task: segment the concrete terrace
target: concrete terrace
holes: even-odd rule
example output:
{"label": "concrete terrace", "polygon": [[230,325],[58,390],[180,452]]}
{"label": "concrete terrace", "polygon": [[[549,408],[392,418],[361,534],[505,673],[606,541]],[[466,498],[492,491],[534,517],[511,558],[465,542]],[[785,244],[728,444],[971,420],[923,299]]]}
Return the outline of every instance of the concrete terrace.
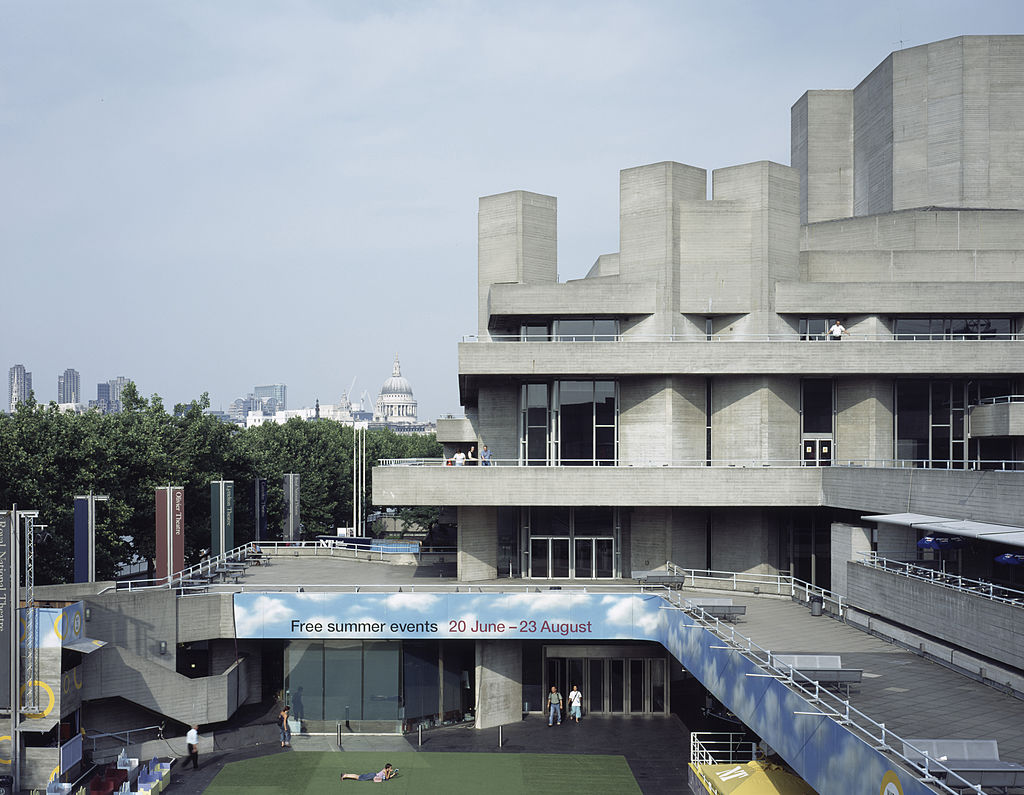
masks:
{"label": "concrete terrace", "polygon": [[[844,667],[864,670],[863,682],[851,689],[850,704],[903,738],[957,738],[998,740],[1001,759],[1024,763],[1024,702],[872,635],[828,617],[813,617],[807,608],[785,597],[729,593],[735,604],[746,605],[746,615],[734,624],[735,630],[774,654],[795,653],[840,654]],[[213,586],[213,591],[294,590],[358,586],[360,590],[431,589],[470,591],[498,589],[519,590],[524,588],[602,591],[639,587],[631,580],[595,581],[591,583],[543,580],[501,579],[468,584],[449,577],[451,565],[415,566],[332,557],[328,549],[314,557],[298,557],[281,550],[268,566],[250,567],[237,586]],[[709,593],[684,588],[682,594],[686,599]]]}

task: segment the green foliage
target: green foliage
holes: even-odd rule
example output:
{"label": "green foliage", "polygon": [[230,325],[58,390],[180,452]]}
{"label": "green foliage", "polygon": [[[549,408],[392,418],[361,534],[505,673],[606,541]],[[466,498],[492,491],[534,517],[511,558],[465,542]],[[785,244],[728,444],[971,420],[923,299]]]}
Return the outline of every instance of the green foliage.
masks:
{"label": "green foliage", "polygon": [[[44,407],[31,400],[21,404],[12,415],[0,415],[0,506],[37,510],[51,537],[37,551],[36,581],[41,584],[70,581],[73,571],[73,497],[92,493],[109,495],[110,499],[97,507],[96,577],[109,580],[124,565],[138,558],[152,563],[155,555],[155,488],[165,485],[185,487],[186,561],[194,561],[211,546],[210,481],[223,479],[235,482],[235,539],[237,545],[253,538],[252,484],[255,477],[267,478],[269,535],[280,538],[284,508],[282,475],[293,471],[300,474],[301,517],[307,536],[334,532],[335,527],[351,524],[353,493],[353,428],[330,421],[306,422],[294,419],[283,425],[267,424],[244,431],[204,413],[210,402],[207,394],[188,404],[177,404],[169,415],[160,397],[143,398],[132,383],[122,390],[122,413],[113,415],[61,413],[54,403]],[[367,433],[367,487],[363,499],[369,513],[373,465],[381,458],[439,456],[441,448],[433,435],[410,436],[375,430]]]}

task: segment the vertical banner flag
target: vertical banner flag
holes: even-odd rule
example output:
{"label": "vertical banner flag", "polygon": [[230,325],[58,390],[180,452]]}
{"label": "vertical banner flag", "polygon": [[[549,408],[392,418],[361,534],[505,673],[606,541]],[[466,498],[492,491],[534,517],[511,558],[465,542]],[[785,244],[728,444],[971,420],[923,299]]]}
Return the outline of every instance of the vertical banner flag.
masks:
{"label": "vertical banner flag", "polygon": [[165,581],[184,568],[184,487],[162,487],[156,489],[156,579]]}
{"label": "vertical banner flag", "polygon": [[90,537],[89,528],[89,512],[88,497],[74,497],[74,506],[73,522],[74,530],[74,583],[84,583],[89,582]]}
{"label": "vertical banner flag", "polygon": [[253,505],[254,527],[254,533],[253,537],[256,542],[267,540],[268,519],[267,518],[267,480],[263,478],[255,478],[253,485],[253,493],[254,501]]}
{"label": "vertical banner flag", "polygon": [[15,564],[13,560],[14,548],[14,516],[12,511],[0,511],[0,704],[11,704],[11,653],[12,635],[15,616],[13,572]]}
{"label": "vertical banner flag", "polygon": [[300,541],[300,505],[299,484],[300,476],[296,473],[284,474],[285,525],[284,530],[284,541]]}
{"label": "vertical banner flag", "polygon": [[216,556],[222,554],[234,548],[234,539],[233,535],[234,525],[233,519],[234,515],[233,481],[222,481],[211,481],[211,555]]}

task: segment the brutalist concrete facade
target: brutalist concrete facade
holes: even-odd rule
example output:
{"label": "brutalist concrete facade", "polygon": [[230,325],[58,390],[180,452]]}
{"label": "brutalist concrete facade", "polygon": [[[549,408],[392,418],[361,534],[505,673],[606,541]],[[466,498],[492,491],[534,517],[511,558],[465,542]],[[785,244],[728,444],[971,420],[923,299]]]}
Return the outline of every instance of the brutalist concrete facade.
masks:
{"label": "brutalist concrete facade", "polygon": [[[520,525],[509,560],[514,574],[530,576],[536,510],[553,506],[614,508],[615,577],[673,562],[685,568],[802,573],[827,585],[830,545],[854,555],[857,514],[881,510],[877,477],[900,491],[904,476],[892,467],[949,466],[948,479],[966,484],[985,457],[977,439],[998,440],[1001,459],[1024,459],[1016,406],[963,408],[965,427],[944,463],[911,460],[899,443],[897,385],[904,379],[961,385],[999,380],[1009,395],[1020,391],[1024,364],[1024,169],[1024,36],[967,36],[894,52],[852,90],[808,91],[792,108],[792,166],[760,161],[712,172],[693,166],[669,161],[623,170],[620,176],[620,251],[599,256],[585,279],[557,282],[557,199],[522,190],[480,199],[477,339],[459,346],[460,391],[467,418],[438,425],[447,454],[486,444],[498,465],[457,470],[394,466],[376,471],[374,502],[396,505],[430,502],[459,507],[460,578],[490,578],[510,567],[499,551],[499,511],[511,512]],[[614,383],[615,455],[592,466],[565,466],[558,389],[589,382]],[[912,340],[901,331],[920,321],[946,316],[978,328],[995,316],[1010,327],[1005,334],[932,334]],[[542,460],[528,461],[526,388],[546,388],[547,446]],[[832,385],[831,427],[808,432],[807,380]],[[1024,501],[996,488],[992,501],[971,508],[978,521],[1021,512]],[[560,331],[583,318],[615,322],[614,333],[571,336]],[[841,319],[849,333],[839,342],[825,341],[824,325]],[[929,412],[930,439],[941,438],[942,424]],[[833,465],[826,482],[818,469],[807,464]],[[838,543],[829,527],[850,528]],[[1017,482],[1024,473],[1001,473]]]}

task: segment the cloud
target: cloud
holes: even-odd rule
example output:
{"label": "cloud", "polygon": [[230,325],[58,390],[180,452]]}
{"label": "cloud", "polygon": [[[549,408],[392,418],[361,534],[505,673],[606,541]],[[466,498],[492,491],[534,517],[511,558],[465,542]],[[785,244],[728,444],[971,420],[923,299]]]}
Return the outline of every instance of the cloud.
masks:
{"label": "cloud", "polygon": [[[245,595],[240,594],[235,597],[234,613],[235,617],[236,633],[241,637],[260,637],[267,626],[290,621],[296,612],[277,597],[261,595],[251,601],[251,607],[247,608],[244,604],[250,600],[244,599]],[[259,635],[254,634],[259,630]]]}

